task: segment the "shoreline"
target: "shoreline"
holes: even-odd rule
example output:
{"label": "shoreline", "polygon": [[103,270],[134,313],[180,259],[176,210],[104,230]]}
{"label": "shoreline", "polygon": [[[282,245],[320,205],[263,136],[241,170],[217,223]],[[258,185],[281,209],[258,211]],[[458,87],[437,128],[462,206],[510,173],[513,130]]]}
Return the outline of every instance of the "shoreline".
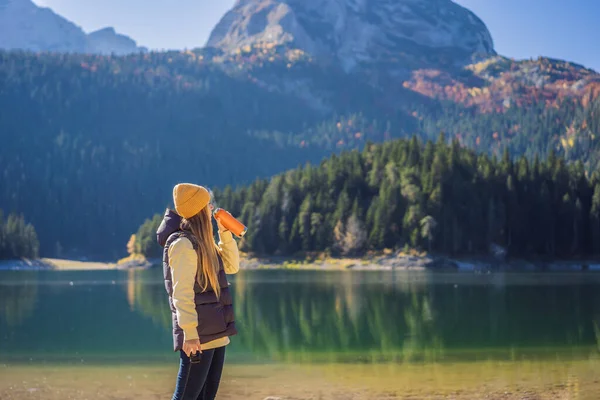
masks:
{"label": "shoreline", "polygon": [[[485,360],[473,363],[462,363],[445,365],[425,364],[373,364],[346,364],[302,365],[296,364],[228,364],[224,371],[218,398],[226,400],[248,399],[267,400],[353,399],[358,400],[423,399],[440,400],[450,399],[461,400],[516,400],[597,399],[600,394],[600,384],[596,378],[598,360],[588,360],[559,362],[555,361],[543,362],[530,361],[492,362]],[[8,364],[1,366],[0,399],[62,400],[68,398],[122,399],[153,398],[169,398],[172,392],[178,365],[173,363],[161,365],[133,365],[99,366],[77,365],[66,366],[38,365],[15,366]]]}
{"label": "shoreline", "polygon": [[524,259],[502,260],[492,257],[453,257],[413,252],[406,253],[401,251],[393,252],[386,252],[362,257],[348,258],[319,257],[306,260],[288,257],[271,257],[267,258],[253,257],[245,257],[241,262],[241,269],[290,269],[313,270],[385,271],[454,271],[484,273],[501,271],[506,272],[539,272],[600,271],[600,260],[528,260]]}
{"label": "shoreline", "polygon": [[[319,257],[312,259],[304,259],[288,257],[254,257],[243,255],[240,260],[240,270],[301,270],[324,271],[451,271],[482,273],[488,273],[493,271],[516,272],[569,272],[600,271],[600,260],[572,260],[540,261],[516,260],[501,261],[496,259],[479,257],[452,258],[450,257],[398,252],[394,253],[389,252],[365,257],[347,258]],[[148,269],[161,264],[163,260],[155,259],[148,260],[142,256],[134,256],[113,263],[45,258],[34,260],[6,260],[0,261],[0,270],[39,270],[74,271]]]}
{"label": "shoreline", "polygon": [[64,271],[97,270],[113,270],[117,269],[117,265],[112,263],[108,263],[88,261],[69,260],[63,259],[41,258],[42,259],[31,260],[27,259],[13,260],[4,260],[0,261],[0,270],[41,270]]}

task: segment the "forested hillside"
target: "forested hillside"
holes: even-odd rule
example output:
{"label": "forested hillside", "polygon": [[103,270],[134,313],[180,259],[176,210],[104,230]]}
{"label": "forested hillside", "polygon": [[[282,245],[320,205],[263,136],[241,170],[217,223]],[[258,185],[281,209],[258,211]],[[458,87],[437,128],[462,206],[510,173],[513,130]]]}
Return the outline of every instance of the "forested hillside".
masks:
{"label": "forested hillside", "polygon": [[[506,249],[511,257],[575,258],[600,255],[600,176],[596,173],[588,175],[581,162],[569,164],[552,152],[545,161],[536,158],[531,162],[523,156],[513,162],[506,151],[499,159],[461,147],[457,139],[448,144],[442,134],[437,141],[423,143],[415,137],[410,140],[398,140],[379,145],[370,144],[362,151],[349,151],[324,161],[318,166],[309,165],[279,175],[270,180],[258,180],[248,186],[235,190],[228,188],[216,193],[219,205],[231,211],[249,226],[249,232],[240,245],[244,250],[263,255],[275,254],[286,255],[324,251],[345,255],[360,255],[369,250],[409,247],[455,255],[487,255],[499,246]],[[153,236],[160,219],[156,217],[138,231],[138,240],[143,241],[145,236]],[[146,249],[156,254],[156,245]]]}
{"label": "forested hillside", "polygon": [[[114,258],[123,254],[126,239],[147,216],[169,205],[171,186],[179,181],[191,181],[215,187],[248,184],[257,178],[266,178],[309,161],[316,164],[333,152],[363,148],[368,141],[379,142],[413,135],[434,140],[442,130],[463,145],[498,157],[508,148],[512,156],[546,157],[552,149],[569,161],[581,160],[584,169],[591,171],[598,166],[599,101],[566,98],[552,108],[543,103],[524,109],[514,107],[498,112],[485,112],[450,102],[440,102],[408,89],[385,92],[369,83],[370,76],[344,73],[336,67],[318,64],[300,51],[269,47],[249,49],[225,56],[212,48],[190,52],[151,53],[122,57],[0,52],[0,164],[3,176],[0,191],[0,208],[22,214],[37,227],[43,255],[84,256]],[[302,249],[319,249],[329,246],[309,244]],[[292,232],[292,219],[285,228]]]}
{"label": "forested hillside", "polygon": [[249,82],[227,76],[218,69],[196,62],[184,54],[173,60],[167,53],[116,59],[105,57],[0,53],[0,133],[2,140],[0,151],[3,178],[0,188],[0,206],[7,210],[21,212],[38,227],[44,253],[51,253],[57,248],[115,255],[121,250],[123,237],[147,215],[168,202],[172,184],[180,180],[189,180],[214,185],[250,181],[259,176],[268,176],[307,160],[319,160],[325,153],[288,146],[250,136],[248,132],[253,129],[283,129],[316,121],[317,113],[304,106],[293,97],[266,91]]}

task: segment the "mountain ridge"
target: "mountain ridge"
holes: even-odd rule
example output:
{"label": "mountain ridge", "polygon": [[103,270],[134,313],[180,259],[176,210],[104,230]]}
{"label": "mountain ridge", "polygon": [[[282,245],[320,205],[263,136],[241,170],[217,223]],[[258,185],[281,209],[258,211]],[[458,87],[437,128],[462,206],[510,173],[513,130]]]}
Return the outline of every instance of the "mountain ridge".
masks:
{"label": "mountain ridge", "polygon": [[8,50],[25,50],[37,52],[43,51],[73,53],[112,54],[122,55],[146,51],[145,47],[139,47],[134,40],[125,35],[117,34],[112,26],[86,34],[79,26],[58,14],[54,12],[51,8],[38,6],[30,0],[3,0],[0,4],[0,48]]}

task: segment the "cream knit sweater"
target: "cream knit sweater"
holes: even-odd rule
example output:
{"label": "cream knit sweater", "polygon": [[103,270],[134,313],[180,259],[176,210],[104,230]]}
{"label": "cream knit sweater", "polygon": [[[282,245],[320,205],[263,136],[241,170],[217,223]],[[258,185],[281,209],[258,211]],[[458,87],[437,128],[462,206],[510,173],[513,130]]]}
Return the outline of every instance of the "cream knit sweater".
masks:
{"label": "cream knit sweater", "polygon": [[[175,241],[169,248],[169,261],[173,282],[173,301],[176,311],[178,322],[184,332],[185,340],[198,339],[197,327],[198,323],[198,317],[194,301],[194,287],[198,265],[197,254],[188,238],[182,237]],[[219,241],[218,245],[226,274],[236,274],[239,270],[239,253],[237,245],[230,231],[219,232]],[[224,346],[230,343],[229,336],[201,344],[202,351]]]}

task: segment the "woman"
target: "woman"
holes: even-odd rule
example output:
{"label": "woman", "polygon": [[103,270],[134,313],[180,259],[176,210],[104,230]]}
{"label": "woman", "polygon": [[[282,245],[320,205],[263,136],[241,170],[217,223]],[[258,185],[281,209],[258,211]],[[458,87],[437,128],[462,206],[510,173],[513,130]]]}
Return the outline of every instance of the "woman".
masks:
{"label": "woman", "polygon": [[225,357],[225,349],[229,342],[229,337],[236,334],[231,295],[225,274],[236,274],[239,270],[239,255],[237,245],[232,235],[217,220],[220,242],[216,245],[213,234],[211,195],[205,187],[189,184],[179,184],[174,187],[173,198],[176,211],[168,210],[157,232],[158,243],[164,247],[163,258],[163,269],[166,288],[172,313],[174,349],[180,352],[180,368],[173,400],[211,400],[215,398],[219,385]]}

